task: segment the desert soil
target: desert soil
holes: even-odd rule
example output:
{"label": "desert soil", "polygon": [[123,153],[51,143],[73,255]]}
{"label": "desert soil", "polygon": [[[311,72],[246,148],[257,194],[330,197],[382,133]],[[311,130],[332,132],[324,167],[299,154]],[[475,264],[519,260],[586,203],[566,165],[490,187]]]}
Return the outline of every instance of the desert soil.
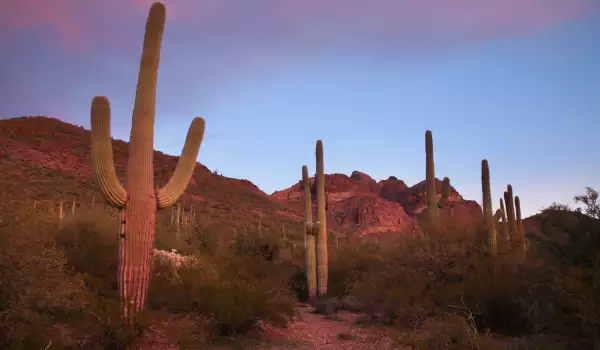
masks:
{"label": "desert soil", "polygon": [[355,324],[360,315],[347,312],[341,312],[332,317],[328,317],[314,313],[314,308],[308,305],[300,305],[298,309],[298,317],[285,329],[275,329],[269,331],[274,337],[286,340],[284,344],[258,347],[263,350],[302,349],[300,350],[318,349],[401,349],[394,346],[390,338],[386,336],[384,332],[375,328],[364,328]]}

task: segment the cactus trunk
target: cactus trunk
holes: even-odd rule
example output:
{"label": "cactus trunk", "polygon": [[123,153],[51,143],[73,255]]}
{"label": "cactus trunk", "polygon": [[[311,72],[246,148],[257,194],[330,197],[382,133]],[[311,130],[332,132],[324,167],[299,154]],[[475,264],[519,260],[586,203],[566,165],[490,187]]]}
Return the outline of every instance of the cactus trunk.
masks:
{"label": "cactus trunk", "polygon": [[438,210],[437,195],[435,182],[434,155],[432,135],[431,130],[427,130],[425,136],[426,160],[426,181],[427,203],[427,214],[430,225],[436,226],[438,222]]}
{"label": "cactus trunk", "polygon": [[316,144],[316,179],[317,211],[317,219],[319,226],[317,237],[317,284],[318,288],[317,292],[320,297],[327,294],[328,282],[328,243],[326,219],[325,196],[324,169],[324,163],[323,144],[321,140],[318,140]]}
{"label": "cactus trunk", "polygon": [[520,198],[516,195],[514,199],[515,204],[516,220],[516,226],[519,239],[519,244],[520,248],[524,253],[526,250],[526,242],[524,228],[522,221],[521,210]]}
{"label": "cactus trunk", "polygon": [[519,249],[516,245],[518,245],[519,240],[515,215],[515,208],[513,192],[512,186],[509,184],[507,187],[505,202],[507,211],[507,218],[509,229],[509,235],[512,241],[516,244],[513,248]]}
{"label": "cactus trunk", "polygon": [[500,226],[501,228],[501,236],[504,243],[503,243],[505,247],[509,247],[510,245],[510,239],[506,214],[506,211],[503,199],[501,197],[500,202],[500,209],[502,212],[501,221],[502,225]]}
{"label": "cactus trunk", "polygon": [[497,237],[494,216],[492,209],[491,189],[490,180],[490,175],[488,161],[484,159],[481,165],[482,197],[484,225],[487,238],[488,251],[493,256],[497,256],[498,251],[497,244]]}
{"label": "cactus trunk", "polygon": [[304,193],[305,209],[305,237],[306,259],[306,270],[308,293],[309,298],[312,299],[317,296],[317,282],[316,259],[316,248],[314,223],[312,216],[312,204],[310,186],[307,167],[305,164],[302,168],[302,177]]}
{"label": "cactus trunk", "polygon": [[174,174],[165,186],[155,191],[153,164],[153,149],[156,87],[161,45],[166,15],[165,6],[155,2],[151,7],[146,26],[131,129],[127,169],[124,188],[118,180],[114,167],[110,134],[110,107],[107,97],[97,96],[92,100],[91,114],[92,128],[92,158],[95,176],[104,196],[110,204],[120,209],[121,225],[119,243],[119,263],[118,278],[123,320],[131,325],[137,318],[145,306],[152,264],[152,252],[155,236],[155,221],[157,208],[164,208],[174,203],[188,184],[196,164],[197,156],[204,132],[204,119],[195,118],[187,134],[185,145]]}

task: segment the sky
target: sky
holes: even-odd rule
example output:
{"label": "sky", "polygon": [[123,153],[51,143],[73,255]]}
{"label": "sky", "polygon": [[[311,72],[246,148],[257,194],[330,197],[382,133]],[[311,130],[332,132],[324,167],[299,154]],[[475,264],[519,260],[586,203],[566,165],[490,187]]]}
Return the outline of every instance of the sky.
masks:
{"label": "sky", "polygon": [[[323,139],[326,173],[364,172],[378,180],[394,175],[411,186],[425,178],[424,134],[428,128],[433,134],[437,178],[448,177],[464,198],[481,201],[481,159],[489,160],[495,208],[508,183],[521,198],[524,217],[554,202],[572,204],[572,196],[583,193],[585,185],[600,189],[600,0],[252,0],[165,0],[167,15],[158,80],[155,149],[179,156],[190,121],[196,116],[206,117],[206,132],[198,161],[226,176],[251,180],[267,193],[289,187],[300,179],[302,164],[315,171],[315,141]],[[0,10],[0,118],[42,114],[90,128],[90,103],[94,95],[106,95],[112,104],[112,137],[128,141],[145,21],[152,1],[146,0],[2,0]]]}

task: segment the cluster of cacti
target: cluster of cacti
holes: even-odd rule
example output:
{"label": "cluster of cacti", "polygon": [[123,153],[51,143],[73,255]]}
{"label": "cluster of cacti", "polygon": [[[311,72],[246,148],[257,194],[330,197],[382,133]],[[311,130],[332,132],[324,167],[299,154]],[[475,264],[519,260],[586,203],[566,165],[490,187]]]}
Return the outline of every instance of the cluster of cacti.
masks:
{"label": "cluster of cacti", "polygon": [[302,168],[302,180],[304,192],[305,208],[305,224],[306,270],[308,290],[310,298],[326,295],[328,283],[328,258],[326,217],[325,200],[324,166],[323,145],[322,141],[318,140],[316,144],[316,173],[315,178],[316,186],[317,208],[317,222],[313,221],[311,191],[308,173],[308,168],[305,164]]}
{"label": "cluster of cacti", "polygon": [[522,222],[520,203],[520,198],[517,196],[513,196],[513,190],[510,184],[506,186],[508,190],[504,192],[504,199],[506,204],[507,218],[508,236],[510,240],[510,249],[518,253],[525,253],[526,244],[524,228]]}
{"label": "cluster of cacti", "polygon": [[[520,201],[519,197],[513,197],[511,184],[507,186],[507,190],[504,194],[505,208],[501,198],[500,208],[494,213],[492,207],[492,201],[490,181],[490,174],[488,161],[484,159],[481,165],[483,220],[484,230],[486,234],[486,245],[490,254],[494,256],[498,255],[498,222],[502,221],[502,235],[503,241],[511,240],[512,248],[521,251],[525,251],[525,240],[520,209]],[[427,221],[433,226],[439,225],[439,213],[438,209],[444,207],[448,201],[450,189],[450,181],[446,176],[443,181],[442,194],[438,202],[435,184],[435,174],[433,150],[433,140],[431,131],[427,130],[425,136],[426,160],[426,181],[427,203]]]}
{"label": "cluster of cacti", "polygon": [[151,7],[146,25],[129,144],[129,151],[125,187],[122,186],[115,173],[110,133],[110,108],[108,99],[102,95],[93,98],[91,108],[92,142],[92,159],[95,177],[100,186],[102,193],[110,204],[120,209],[122,221],[119,238],[119,259],[118,280],[123,320],[130,324],[145,306],[152,265],[152,252],[155,236],[155,221],[157,209],[164,208],[174,204],[187,186],[196,164],[196,160],[203,137],[205,124],[203,118],[194,118],[188,132],[182,154],[172,177],[165,186],[157,190],[154,183],[153,158],[154,128],[157,74],[159,65],[161,44],[166,16],[166,8],[160,3],[154,3]]}
{"label": "cluster of cacti", "polygon": [[443,181],[441,197],[438,202],[435,181],[435,172],[434,155],[432,134],[430,130],[427,130],[425,136],[426,162],[426,177],[427,215],[428,221],[432,226],[436,226],[439,222],[439,213],[438,208],[444,207],[447,203],[450,192],[450,180],[448,177],[444,177]]}
{"label": "cluster of cacti", "polygon": [[[521,216],[520,201],[519,197],[513,197],[512,186],[509,184],[504,194],[504,202],[500,198],[500,208],[492,215],[492,202],[491,197],[490,174],[488,162],[485,158],[482,162],[481,176],[482,182],[482,198],[484,226],[484,230],[487,236],[487,249],[492,256],[497,256],[499,252],[498,244],[499,240],[499,235],[507,249],[520,253],[524,253],[525,249],[525,241],[524,230]],[[502,223],[500,236],[498,230],[499,222]],[[503,206],[506,201],[506,208]]]}
{"label": "cluster of cacti", "polygon": [[175,225],[176,231],[178,234],[182,229],[188,229],[192,227],[195,220],[195,214],[194,209],[191,204],[188,211],[183,209],[181,203],[177,203],[177,205],[172,207],[170,219],[170,224],[171,226]]}

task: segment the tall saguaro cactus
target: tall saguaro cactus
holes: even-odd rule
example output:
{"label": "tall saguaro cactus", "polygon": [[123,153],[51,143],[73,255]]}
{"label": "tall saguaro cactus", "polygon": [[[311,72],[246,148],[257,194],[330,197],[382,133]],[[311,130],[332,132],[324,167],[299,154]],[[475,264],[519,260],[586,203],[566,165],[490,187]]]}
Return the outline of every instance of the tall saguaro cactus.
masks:
{"label": "tall saguaro cactus", "polygon": [[513,192],[512,185],[507,185],[507,190],[504,194],[505,198],[505,202],[507,213],[507,218],[509,235],[512,243],[513,249],[517,249],[517,246],[520,239],[518,236],[517,225],[515,215],[515,208]]}
{"label": "tall saguaro cactus", "polygon": [[321,140],[318,140],[316,144],[316,176],[317,214],[317,219],[319,227],[317,237],[317,290],[319,296],[323,296],[327,294],[328,282],[328,250],[326,217],[325,198],[324,158],[323,151],[323,144]]}
{"label": "tall saguaro cactus", "polygon": [[433,142],[431,130],[427,130],[425,136],[426,160],[426,181],[427,203],[427,214],[429,223],[433,225],[437,224],[438,218],[438,205],[436,196],[435,175],[433,148]]}
{"label": "tall saguaro cactus", "polygon": [[157,209],[169,207],[177,200],[187,186],[192,175],[204,133],[205,123],[202,118],[195,118],[190,126],[182,153],[172,177],[164,187],[155,190],[153,166],[153,151],[156,87],[161,45],[167,11],[162,3],[155,3],[151,6],[146,26],[133,114],[125,186],[121,185],[115,173],[110,133],[110,108],[108,99],[102,95],[93,98],[91,108],[92,135],[91,139],[93,167],[96,179],[105,198],[113,206],[121,210],[121,225],[119,243],[119,259],[118,280],[123,320],[128,323],[136,319],[145,306],[152,264],[152,249],[155,237],[155,221]]}
{"label": "tall saguaro cactus", "polygon": [[317,295],[316,246],[315,237],[318,232],[319,224],[313,221],[311,193],[307,167],[305,164],[302,168],[302,180],[304,193],[305,211],[305,236],[306,258],[306,271],[308,291],[308,295],[310,299],[314,299]]}
{"label": "tall saguaro cactus", "polygon": [[497,256],[498,252],[496,227],[495,222],[494,215],[492,211],[492,204],[491,193],[490,176],[488,160],[484,159],[481,164],[482,199],[483,203],[483,214],[485,230],[487,236],[489,253],[493,256]]}

